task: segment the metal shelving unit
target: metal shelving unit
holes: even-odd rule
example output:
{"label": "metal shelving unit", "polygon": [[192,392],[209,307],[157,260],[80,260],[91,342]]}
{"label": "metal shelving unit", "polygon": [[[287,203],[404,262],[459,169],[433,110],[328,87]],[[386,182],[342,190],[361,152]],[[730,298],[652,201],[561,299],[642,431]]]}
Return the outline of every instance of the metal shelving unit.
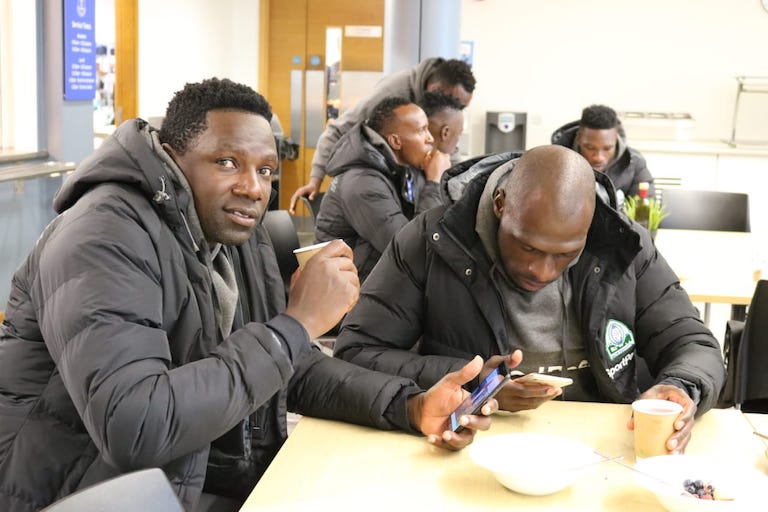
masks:
{"label": "metal shelving unit", "polygon": [[[768,77],[764,76],[737,76],[737,91],[734,108],[732,127],[730,140],[726,141],[730,145],[735,147],[739,142],[736,137],[737,122],[739,111],[739,105],[742,94],[751,93],[764,94],[768,94]],[[764,144],[768,145],[768,139],[761,141],[747,141],[751,144]]]}

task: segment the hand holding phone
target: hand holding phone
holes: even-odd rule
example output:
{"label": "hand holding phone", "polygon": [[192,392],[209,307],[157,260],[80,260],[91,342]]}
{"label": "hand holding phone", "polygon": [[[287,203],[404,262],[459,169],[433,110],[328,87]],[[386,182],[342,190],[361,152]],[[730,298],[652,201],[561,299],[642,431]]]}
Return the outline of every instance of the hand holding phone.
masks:
{"label": "hand holding phone", "polygon": [[510,378],[509,370],[507,368],[506,364],[502,362],[499,366],[495,368],[459,406],[450,416],[451,428],[454,432],[460,432],[464,428],[459,422],[460,417],[464,415],[474,415],[479,413],[485,403],[497,393]]}
{"label": "hand holding phone", "polygon": [[544,374],[530,373],[514,379],[517,383],[526,383],[551,386],[553,387],[560,388],[572,384],[573,380],[570,378]]}

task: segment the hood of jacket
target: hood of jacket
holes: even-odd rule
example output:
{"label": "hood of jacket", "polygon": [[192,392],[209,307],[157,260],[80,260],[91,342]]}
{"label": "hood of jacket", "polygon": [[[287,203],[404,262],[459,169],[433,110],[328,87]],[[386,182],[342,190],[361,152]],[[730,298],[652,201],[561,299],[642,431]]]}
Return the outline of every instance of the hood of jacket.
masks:
{"label": "hood of jacket", "polygon": [[[445,204],[452,204],[458,201],[464,195],[468,187],[474,192],[470,195],[480,195],[490,174],[499,166],[511,160],[521,157],[523,152],[504,152],[500,153],[480,156],[462,162],[445,171],[441,178],[441,193]],[[615,199],[615,187],[609,178],[602,173],[595,171],[596,186],[598,190],[598,197],[605,203],[605,197],[600,192],[604,191],[610,200],[607,205],[614,209],[618,208]],[[481,180],[474,179],[480,176],[484,176]]]}
{"label": "hood of jacket", "polygon": [[[461,227],[453,233],[466,248],[477,244],[477,235],[475,228],[479,199],[491,174],[500,166],[523,155],[518,152],[506,152],[477,157],[461,163],[445,171],[441,179],[441,193],[445,204],[450,205],[445,212],[443,218],[448,225]],[[638,237],[631,233],[630,221],[617,211],[616,196],[615,189],[610,179],[603,173],[593,171],[596,182],[596,208],[594,217],[589,231],[587,245],[591,247],[615,247],[615,243],[606,234],[606,226],[610,224],[618,225],[633,240],[624,247],[619,246],[625,265],[637,249]],[[497,182],[502,182],[507,176],[502,176]],[[515,169],[510,165],[510,174]]]}
{"label": "hood of jacket", "polygon": [[409,75],[409,84],[410,90],[414,92],[412,101],[419,103],[423,100],[423,96],[426,89],[428,80],[432,75],[436,67],[443,63],[446,60],[438,57],[423,59],[419,64],[410,70]]}
{"label": "hood of jacket", "polygon": [[384,138],[361,122],[341,137],[335,147],[327,166],[327,174],[332,177],[338,176],[350,169],[363,167],[376,170],[393,180],[402,175],[407,167],[398,163],[396,156]]}
{"label": "hood of jacket", "polygon": [[[193,204],[192,197],[179,182],[171,167],[175,165],[172,159],[161,146],[157,137],[157,130],[141,119],[132,119],[121,124],[110,137],[105,140],[100,147],[78,165],[74,173],[68,177],[54,198],[53,205],[55,211],[60,214],[73,206],[83,195],[96,186],[107,183],[120,184],[130,186],[151,200],[161,217],[172,227],[183,226],[189,233],[189,228],[184,215]],[[198,233],[193,237],[190,231],[191,242],[200,244],[202,233]]]}
{"label": "hood of jacket", "polygon": [[[565,124],[553,132],[551,139],[551,143],[567,147],[578,152],[578,145],[576,142],[576,135],[580,126],[580,121],[576,120]],[[616,151],[613,158],[605,168],[608,168],[621,159],[623,155],[627,152],[626,136],[623,125],[619,124],[618,130],[617,145]]]}

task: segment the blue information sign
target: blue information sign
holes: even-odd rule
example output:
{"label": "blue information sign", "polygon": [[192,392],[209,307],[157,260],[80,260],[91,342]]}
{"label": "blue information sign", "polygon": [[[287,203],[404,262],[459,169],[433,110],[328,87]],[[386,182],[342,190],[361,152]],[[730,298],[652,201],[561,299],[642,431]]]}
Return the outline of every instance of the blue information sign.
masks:
{"label": "blue information sign", "polygon": [[94,100],[96,88],[95,15],[95,0],[64,0],[64,93],[64,100]]}

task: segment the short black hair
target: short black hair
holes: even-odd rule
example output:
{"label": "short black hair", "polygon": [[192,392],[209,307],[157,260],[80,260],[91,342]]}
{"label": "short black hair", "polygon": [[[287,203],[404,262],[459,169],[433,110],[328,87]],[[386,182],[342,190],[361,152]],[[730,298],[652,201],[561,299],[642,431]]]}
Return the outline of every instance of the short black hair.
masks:
{"label": "short black hair", "polygon": [[369,127],[378,133],[383,135],[382,130],[390,123],[395,120],[394,110],[401,106],[414,103],[408,99],[401,97],[391,96],[385,98],[376,105],[372,111],[366,122]]}
{"label": "short black hair", "polygon": [[454,110],[458,111],[463,110],[463,106],[454,96],[437,91],[432,91],[425,93],[419,105],[424,111],[428,117],[446,110]]}
{"label": "short black hair", "polygon": [[176,93],[168,105],[159,135],[160,141],[169,145],[182,154],[187,150],[189,143],[207,128],[206,118],[208,111],[219,110],[233,110],[253,113],[271,121],[272,117],[271,106],[263,96],[247,86],[227,79],[219,79],[214,77],[198,83],[186,83],[184,88]]}
{"label": "short black hair", "polygon": [[592,105],[583,109],[580,124],[583,127],[591,129],[599,130],[616,128],[620,128],[621,124],[616,112],[610,107],[603,105]]}
{"label": "short black hair", "polygon": [[472,93],[475,89],[476,81],[470,66],[464,61],[457,59],[450,59],[442,62],[437,65],[430,79],[439,82],[448,87],[452,87],[461,84],[468,93]]}

